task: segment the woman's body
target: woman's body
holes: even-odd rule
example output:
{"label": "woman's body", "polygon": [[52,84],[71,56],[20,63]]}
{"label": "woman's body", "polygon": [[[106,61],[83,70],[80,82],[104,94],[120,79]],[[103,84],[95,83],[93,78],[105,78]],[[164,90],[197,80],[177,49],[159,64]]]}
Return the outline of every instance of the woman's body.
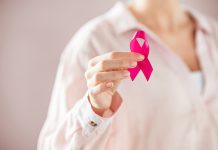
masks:
{"label": "woman's body", "polygon": [[[39,143],[39,149],[47,149],[51,148],[62,149],[112,149],[114,150],[119,149],[178,150],[182,150],[186,149],[191,150],[213,150],[218,149],[218,43],[218,29],[214,23],[210,22],[196,12],[189,9],[185,12],[179,8],[179,3],[175,0],[161,0],[136,0],[128,9],[124,4],[120,3],[106,14],[94,20],[79,31],[66,49],[62,56],[55,85],[47,120],[41,133]],[[127,66],[133,63],[139,61],[138,55],[133,54],[129,54],[129,42],[137,28],[147,32],[151,50],[149,56],[154,69],[151,78],[148,83],[140,72],[133,83],[125,73],[116,66],[123,65]],[[201,71],[204,78],[204,86],[201,93],[191,77],[192,71]],[[96,82],[93,78],[102,72],[107,73],[107,78],[117,78],[112,82],[103,81],[106,75],[101,74]],[[96,65],[102,62],[104,60],[104,69]],[[123,64],[114,60],[116,59],[122,60]],[[110,72],[117,70],[116,75]],[[105,87],[108,82],[111,87]]]}

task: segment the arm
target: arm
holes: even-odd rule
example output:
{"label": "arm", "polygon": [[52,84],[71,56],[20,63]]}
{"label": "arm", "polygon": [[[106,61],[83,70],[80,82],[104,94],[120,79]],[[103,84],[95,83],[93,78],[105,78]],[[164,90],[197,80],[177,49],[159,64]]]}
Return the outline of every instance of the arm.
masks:
{"label": "arm", "polygon": [[[86,83],[84,75],[89,59],[97,55],[95,51],[90,38],[88,37],[82,37],[77,34],[67,47],[62,56],[60,62],[52,95],[48,113],[46,121],[40,134],[38,145],[38,150],[57,149],[96,149],[95,145],[96,146],[100,147],[99,144],[103,146],[106,140],[106,135],[109,134],[109,130],[107,130],[111,122],[113,115],[109,113],[109,117],[102,117],[96,114],[93,110],[89,102],[88,97]],[[114,99],[121,99],[118,94]]]}

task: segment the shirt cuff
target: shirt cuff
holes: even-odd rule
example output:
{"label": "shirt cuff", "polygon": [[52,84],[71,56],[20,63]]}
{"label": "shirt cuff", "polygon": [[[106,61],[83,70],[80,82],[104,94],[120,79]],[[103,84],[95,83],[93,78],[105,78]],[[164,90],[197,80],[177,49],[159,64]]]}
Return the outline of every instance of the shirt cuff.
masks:
{"label": "shirt cuff", "polygon": [[[86,93],[81,101],[83,101],[82,102],[77,112],[77,118],[81,124],[82,126],[82,133],[83,135],[88,137],[94,134],[99,134],[105,130],[110,124],[112,120],[115,115],[112,111],[109,111],[105,112],[103,116],[108,116],[106,117],[102,117],[95,113],[93,110],[88,98],[88,92],[86,92]],[[108,117],[109,116],[111,117]]]}

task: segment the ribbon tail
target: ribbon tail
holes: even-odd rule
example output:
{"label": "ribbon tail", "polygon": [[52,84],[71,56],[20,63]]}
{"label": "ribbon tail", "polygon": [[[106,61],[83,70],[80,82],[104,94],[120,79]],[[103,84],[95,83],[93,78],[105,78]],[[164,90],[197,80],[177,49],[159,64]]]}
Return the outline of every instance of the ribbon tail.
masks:
{"label": "ribbon tail", "polygon": [[151,75],[153,71],[153,68],[149,60],[147,59],[145,59],[142,63],[141,61],[140,68],[142,71],[148,82],[148,80],[149,80]]}
{"label": "ribbon tail", "polygon": [[133,81],[137,75],[140,70],[140,67],[138,65],[134,68],[129,68],[128,70],[130,73],[131,80]]}

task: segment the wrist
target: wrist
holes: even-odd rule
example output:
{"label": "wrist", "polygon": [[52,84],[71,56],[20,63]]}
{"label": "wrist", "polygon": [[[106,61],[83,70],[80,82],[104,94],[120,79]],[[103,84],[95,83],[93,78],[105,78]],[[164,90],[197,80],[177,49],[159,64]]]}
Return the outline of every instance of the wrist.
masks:
{"label": "wrist", "polygon": [[90,104],[93,111],[98,115],[102,117],[105,116],[105,117],[109,115],[107,114],[111,114],[113,112],[108,108],[99,108],[95,107],[95,105],[91,102],[93,102],[93,98],[92,97],[88,95],[88,100]]}

